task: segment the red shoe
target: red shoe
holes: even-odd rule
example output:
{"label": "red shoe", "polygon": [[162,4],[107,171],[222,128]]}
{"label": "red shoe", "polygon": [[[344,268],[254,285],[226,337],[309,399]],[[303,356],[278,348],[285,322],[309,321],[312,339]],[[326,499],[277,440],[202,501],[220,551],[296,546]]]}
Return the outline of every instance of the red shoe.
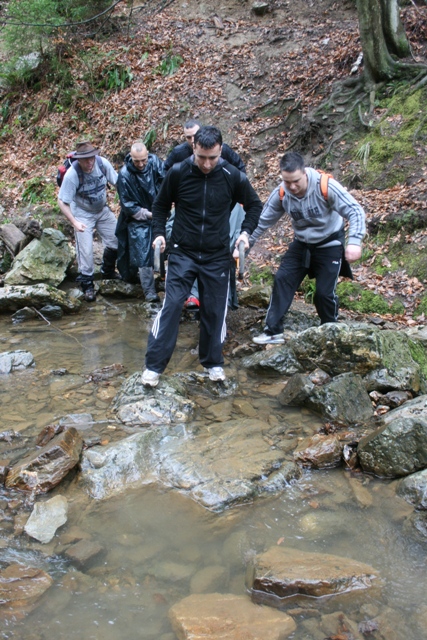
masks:
{"label": "red shoe", "polygon": [[186,309],[193,310],[191,309],[196,309],[200,307],[200,303],[198,299],[193,296],[190,296],[186,301],[184,305]]}

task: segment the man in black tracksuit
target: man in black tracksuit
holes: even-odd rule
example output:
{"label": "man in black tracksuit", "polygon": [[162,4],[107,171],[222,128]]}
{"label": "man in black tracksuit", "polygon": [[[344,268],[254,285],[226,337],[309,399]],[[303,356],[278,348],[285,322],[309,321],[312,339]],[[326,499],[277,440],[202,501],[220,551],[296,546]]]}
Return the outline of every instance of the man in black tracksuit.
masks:
{"label": "man in black tracksuit", "polygon": [[222,136],[216,127],[206,126],[197,131],[194,140],[194,155],[173,167],[168,173],[153,204],[153,230],[154,244],[160,239],[162,252],[165,248],[165,223],[173,202],[175,205],[175,218],[172,233],[164,303],[155,320],[149,336],[145,370],[141,381],[148,386],[156,386],[172,355],[176,342],[182,307],[194,279],[198,280],[201,301],[200,322],[199,359],[209,374],[210,380],[224,380],[222,348],[226,333],[225,322],[229,281],[229,226],[230,212],[236,202],[242,203],[246,213],[236,245],[243,241],[246,248],[250,247],[247,239],[257,226],[262,204],[246,176],[221,158]]}

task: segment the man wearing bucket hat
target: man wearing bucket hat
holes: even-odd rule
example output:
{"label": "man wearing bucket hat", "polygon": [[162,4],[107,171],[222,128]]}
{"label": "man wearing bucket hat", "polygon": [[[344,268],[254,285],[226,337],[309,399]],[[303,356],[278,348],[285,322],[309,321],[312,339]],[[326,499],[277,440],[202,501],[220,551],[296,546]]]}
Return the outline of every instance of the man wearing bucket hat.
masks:
{"label": "man wearing bucket hat", "polygon": [[99,155],[99,151],[89,142],[84,141],[77,144],[72,160],[72,165],[65,174],[60,189],[58,197],[58,204],[61,211],[75,229],[76,249],[79,273],[77,280],[81,285],[86,301],[94,301],[96,296],[94,286],[93,231],[97,230],[103,242],[104,250],[101,272],[104,278],[110,279],[119,277],[114,270],[117,257],[116,219],[113,213],[107,205],[107,184],[116,185],[118,175],[109,161]]}

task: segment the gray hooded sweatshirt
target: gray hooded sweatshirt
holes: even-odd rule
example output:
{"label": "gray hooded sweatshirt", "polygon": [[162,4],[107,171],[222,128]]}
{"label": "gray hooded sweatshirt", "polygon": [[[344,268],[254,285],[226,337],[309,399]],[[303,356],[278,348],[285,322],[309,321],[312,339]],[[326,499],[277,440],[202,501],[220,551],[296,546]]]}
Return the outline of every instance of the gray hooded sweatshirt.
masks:
{"label": "gray hooded sweatshirt", "polygon": [[[334,233],[340,231],[344,224],[344,220],[349,221],[348,244],[361,245],[365,232],[365,214],[363,209],[360,205],[339,182],[330,177],[328,183],[328,197],[326,201],[320,190],[320,173],[314,169],[309,167],[305,169],[308,179],[308,186],[305,194],[301,199],[288,192],[283,182],[284,192],[283,200],[280,199],[280,185],[271,193],[263,209],[257,226],[250,239],[251,246],[257,241],[266,230],[272,226],[286,213],[290,216],[295,238],[304,243],[315,244],[320,243]],[[338,239],[321,246],[331,246],[340,244]]]}

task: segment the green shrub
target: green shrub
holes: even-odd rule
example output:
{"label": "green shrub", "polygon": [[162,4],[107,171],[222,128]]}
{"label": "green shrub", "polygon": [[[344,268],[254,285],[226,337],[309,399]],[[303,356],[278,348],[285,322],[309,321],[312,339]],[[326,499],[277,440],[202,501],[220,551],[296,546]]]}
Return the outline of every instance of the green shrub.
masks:
{"label": "green shrub", "polygon": [[130,84],[133,78],[133,75],[130,68],[121,64],[116,63],[112,63],[102,70],[102,77],[98,84],[98,88],[104,89],[108,91],[120,91]]}
{"label": "green shrub", "polygon": [[44,177],[34,177],[26,182],[22,195],[22,199],[30,204],[43,203],[47,203],[51,205],[56,205],[56,190],[55,185],[51,182],[47,182]]}
{"label": "green shrub", "polygon": [[179,55],[173,54],[172,50],[170,50],[160,64],[155,68],[155,72],[165,76],[173,75],[179,68],[183,62],[183,58]]}

